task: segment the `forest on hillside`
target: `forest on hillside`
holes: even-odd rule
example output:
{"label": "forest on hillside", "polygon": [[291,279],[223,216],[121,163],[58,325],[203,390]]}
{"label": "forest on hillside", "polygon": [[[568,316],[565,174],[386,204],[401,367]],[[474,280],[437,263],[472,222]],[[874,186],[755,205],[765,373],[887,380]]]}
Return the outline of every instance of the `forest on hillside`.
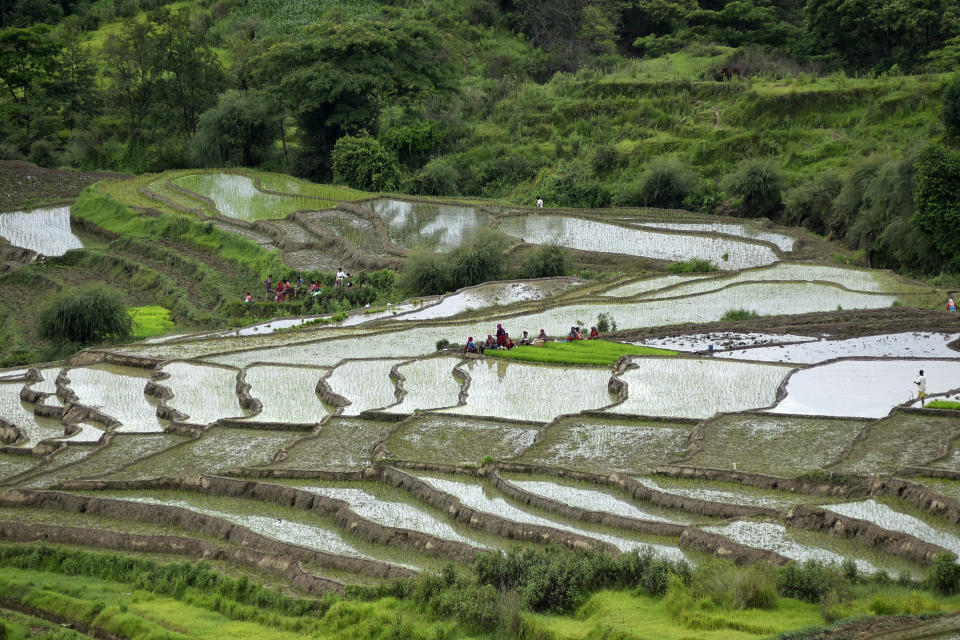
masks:
{"label": "forest on hillside", "polygon": [[552,207],[656,206],[773,219],[847,242],[861,263],[939,278],[941,284],[952,284],[960,270],[960,95],[960,10],[952,0],[772,0],[435,0],[413,1],[203,0],[169,3],[159,0],[0,0],[0,159],[26,159],[43,166],[141,173],[188,167],[253,166],[366,190],[453,197],[480,196],[528,204],[539,195]]}

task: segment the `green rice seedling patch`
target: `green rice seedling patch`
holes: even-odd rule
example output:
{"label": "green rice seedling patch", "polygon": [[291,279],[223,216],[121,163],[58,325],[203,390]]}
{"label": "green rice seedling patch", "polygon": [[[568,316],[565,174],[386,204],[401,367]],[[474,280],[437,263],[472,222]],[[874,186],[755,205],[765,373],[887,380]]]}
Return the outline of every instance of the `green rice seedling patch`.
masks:
{"label": "green rice seedling patch", "polygon": [[12,245],[28,249],[47,256],[61,256],[69,250],[83,248],[82,240],[72,232],[70,222],[70,207],[56,207],[6,213],[0,213],[0,237],[6,240]]}
{"label": "green rice seedling patch", "polygon": [[26,472],[40,464],[40,460],[32,456],[4,453],[0,453],[0,484],[13,476]]}
{"label": "green rice seedling patch", "polygon": [[628,384],[626,401],[608,410],[614,413],[689,418],[708,418],[718,413],[744,410],[772,405],[776,400],[777,388],[790,372],[790,367],[702,359],[633,358],[632,363],[637,367],[628,369],[619,378]]}
{"label": "green rice seedling patch", "polygon": [[355,416],[366,410],[382,408],[397,403],[396,388],[389,375],[391,369],[401,360],[353,360],[339,365],[326,377],[326,381],[333,392],[349,400],[351,404],[343,408],[343,415]]}
{"label": "green rice seedling patch", "polygon": [[953,401],[947,400],[932,400],[926,404],[927,408],[935,409],[956,410],[960,410],[960,402]]}
{"label": "green rice seedling patch", "polygon": [[799,504],[825,504],[836,502],[838,499],[758,488],[733,482],[680,478],[675,478],[659,475],[654,477],[637,477],[638,482],[651,489],[663,492],[701,500],[730,504],[762,507],[785,511]]}
{"label": "green rice seedling patch", "polygon": [[734,541],[754,548],[770,550],[801,563],[811,559],[838,566],[847,558],[853,560],[861,573],[873,573],[882,568],[894,576],[903,570],[917,576],[923,575],[923,568],[916,563],[882,552],[854,540],[831,535],[786,527],[776,522],[737,520],[725,525],[703,527],[708,531],[722,535]]}
{"label": "green rice seedling patch", "polygon": [[904,533],[914,536],[924,541],[947,549],[960,557],[960,527],[948,526],[943,521],[937,526],[932,525],[927,520],[933,520],[928,515],[926,520],[918,517],[882,501],[868,499],[855,502],[833,504],[825,507],[829,510],[842,515],[871,522],[885,529]]}
{"label": "green rice seedling patch", "polygon": [[132,433],[126,434],[114,433],[108,444],[98,448],[89,455],[76,463],[35,477],[30,480],[29,485],[35,487],[49,486],[55,483],[69,480],[90,478],[108,475],[142,458],[174,447],[188,440],[190,437],[171,433]]}
{"label": "green rice seedling patch", "polygon": [[245,381],[251,385],[250,394],[261,401],[263,407],[259,413],[250,417],[250,421],[263,422],[277,422],[299,424],[309,424],[318,423],[330,413],[331,409],[322,402],[316,392],[317,381],[329,370],[303,367],[289,367],[269,365],[256,365],[245,370]]}
{"label": "green rice seedling patch", "polygon": [[170,315],[170,310],[164,307],[156,305],[127,308],[133,324],[133,339],[140,340],[169,333],[175,327]]}
{"label": "green rice seedling patch", "polygon": [[314,224],[353,244],[362,254],[378,256],[389,256],[390,254],[375,226],[370,220],[350,212],[339,210],[328,210],[324,211],[313,211],[302,214],[305,219]]}
{"label": "green rice seedling patch", "polygon": [[392,456],[399,459],[446,464],[477,464],[487,456],[497,459],[510,459],[533,444],[538,432],[536,427],[442,415],[424,415],[406,421],[391,435],[387,445]]}
{"label": "green rice seedling patch", "polygon": [[694,280],[710,277],[705,275],[669,275],[665,276],[658,276],[645,278],[616,287],[605,292],[601,295],[608,297],[612,297],[625,298],[644,293],[654,292],[667,287],[671,287]]}
{"label": "green rice seedling patch", "polygon": [[288,449],[286,458],[268,465],[272,468],[285,469],[314,470],[352,471],[364,469],[372,463],[373,450],[378,440],[394,425],[390,423],[350,418],[333,417],[324,423],[318,435],[300,439]]}
{"label": "green rice seedling patch", "polygon": [[70,381],[69,388],[77,395],[78,403],[97,410],[119,421],[122,425],[115,430],[121,433],[150,433],[163,431],[163,425],[156,415],[156,401],[144,395],[144,387],[152,374],[150,370],[108,365],[96,365],[91,367],[75,368],[68,370],[67,375]]}
{"label": "green rice seedling patch", "polygon": [[667,261],[703,259],[724,270],[732,270],[771,264],[779,261],[776,253],[767,245],[742,242],[726,238],[703,235],[659,232],[628,227],[578,218],[536,215],[507,217],[502,221],[499,228],[508,234],[534,244],[553,244],[579,250],[629,255]]}
{"label": "green rice seedling patch", "polygon": [[417,505],[410,504],[408,495],[406,500],[400,498],[399,494],[391,498],[386,496],[382,491],[375,491],[367,485],[362,486],[302,484],[294,484],[296,488],[330,498],[345,501],[350,505],[350,509],[362,517],[384,526],[408,529],[432,535],[445,540],[450,540],[478,547],[487,546],[455,529],[441,513],[431,513]]}
{"label": "green rice seedling patch", "polygon": [[46,620],[42,618],[5,608],[0,608],[0,621],[5,627],[6,637],[13,639],[26,638],[38,638],[38,640],[51,640],[55,638],[59,640],[92,640],[93,636],[81,633],[72,629],[65,628],[60,624]]}
{"label": "green rice seedling patch", "polygon": [[[526,491],[572,506],[587,510],[611,513],[616,515],[644,520],[681,524],[691,524],[690,514],[646,504],[639,506],[621,493],[601,486],[550,476],[515,474],[500,474],[512,484]],[[708,521],[704,517],[697,521]]]}
{"label": "green rice seedling patch", "polygon": [[699,616],[700,610],[687,611],[689,623],[679,622],[670,609],[668,599],[620,591],[601,591],[591,596],[574,617],[532,613],[524,616],[525,626],[531,633],[557,640],[572,640],[589,637],[632,638],[655,638],[659,640],[754,640],[779,633],[823,624],[819,606],[790,598],[778,598],[776,609],[728,609],[710,603]]}
{"label": "green rice seedling patch", "polygon": [[560,419],[547,427],[539,441],[517,458],[519,462],[556,466],[595,473],[627,472],[642,473],[655,467],[677,461],[683,454],[692,425],[654,420],[635,421],[626,419],[578,416]]}
{"label": "green rice seedling patch", "polygon": [[870,425],[861,438],[855,441],[843,457],[831,470],[870,474],[890,472],[905,466],[923,466],[938,457],[960,430],[960,426],[954,418],[937,416],[918,415],[901,412],[897,412]]}
{"label": "green rice seedling patch", "polygon": [[845,420],[825,418],[764,415],[758,414],[734,414],[721,416],[702,426],[704,437],[696,453],[684,463],[698,467],[732,469],[791,477],[835,463],[869,422],[865,420]]}
{"label": "green rice seedling patch", "polygon": [[182,362],[175,362],[164,365],[161,371],[170,375],[160,383],[172,391],[173,397],[165,401],[168,406],[188,416],[188,423],[202,425],[209,424],[221,418],[244,416],[245,412],[240,405],[236,390],[236,386],[238,371],[216,366],[211,366]]}
{"label": "green rice seedling patch", "polygon": [[454,406],[458,403],[462,382],[453,376],[453,369],[460,362],[460,358],[448,357],[436,357],[417,360],[399,367],[397,372],[403,377],[402,384],[405,394],[401,403],[385,409],[392,413],[412,413],[417,410],[423,410]]}
{"label": "green rice seedling patch", "polygon": [[300,210],[319,209],[334,206],[337,202],[292,196],[279,196],[262,192],[257,189],[252,179],[243,175],[218,173],[220,174],[193,174],[174,179],[175,183],[213,201],[217,209],[222,215],[250,222],[266,219],[282,219],[292,212]]}
{"label": "green rice seedling patch", "polygon": [[492,514],[518,522],[550,527],[600,540],[613,545],[622,551],[649,548],[656,555],[672,560],[685,560],[686,556],[675,544],[650,536],[638,536],[623,531],[580,523],[575,526],[559,516],[530,507],[520,508],[503,497],[486,481],[457,479],[445,476],[419,475],[421,479],[435,488],[455,496],[465,505],[483,512]]}
{"label": "green rice seedling patch", "polygon": [[786,387],[787,396],[771,411],[781,413],[879,418],[887,415],[896,405],[913,400],[917,387],[912,383],[921,369],[927,373],[927,394],[942,393],[960,387],[960,367],[956,360],[844,360],[798,371],[792,375]]}
{"label": "green rice seedling patch", "polygon": [[274,432],[252,429],[215,427],[208,428],[197,438],[135,462],[129,466],[109,475],[107,479],[140,479],[167,476],[178,477],[216,472],[222,470],[261,465],[270,461],[279,450],[299,437],[296,432]]}
{"label": "green rice seedling patch", "polygon": [[19,428],[25,437],[17,446],[31,447],[43,440],[64,436],[64,426],[57,420],[48,418],[36,417],[31,409],[20,400],[20,392],[24,385],[23,381],[0,383],[0,417]]}
{"label": "green rice seedling patch", "polygon": [[602,340],[581,340],[570,342],[548,342],[540,346],[522,346],[509,350],[486,350],[485,355],[501,359],[558,364],[575,364],[597,366],[612,366],[622,355],[646,355],[667,356],[678,355],[675,351]]}
{"label": "green rice seedling patch", "polygon": [[792,236],[758,229],[746,224],[700,223],[687,223],[655,222],[639,221],[636,226],[700,233],[720,233],[763,241],[775,245],[782,251],[791,253],[797,239]]}
{"label": "green rice seedling patch", "polygon": [[169,491],[148,491],[144,492],[108,492],[104,495],[131,501],[180,507],[222,519],[246,527],[259,534],[284,542],[346,556],[361,558],[370,558],[418,569],[426,568],[437,569],[440,564],[437,560],[424,557],[417,553],[365,542],[338,528],[332,518],[321,516],[311,511],[259,501],[217,496]]}
{"label": "green rice seedling patch", "polygon": [[411,202],[389,199],[379,199],[364,204],[380,216],[386,225],[391,240],[397,244],[409,249],[425,249],[435,251],[445,251],[458,247],[464,238],[475,230],[488,225],[491,220],[490,216],[471,207],[421,202]]}
{"label": "green rice seedling patch", "polygon": [[471,376],[466,405],[447,410],[443,413],[497,417],[531,421],[548,422],[559,415],[600,408],[612,404],[617,399],[607,389],[611,373],[603,369],[540,365],[484,359],[467,361],[463,368]]}

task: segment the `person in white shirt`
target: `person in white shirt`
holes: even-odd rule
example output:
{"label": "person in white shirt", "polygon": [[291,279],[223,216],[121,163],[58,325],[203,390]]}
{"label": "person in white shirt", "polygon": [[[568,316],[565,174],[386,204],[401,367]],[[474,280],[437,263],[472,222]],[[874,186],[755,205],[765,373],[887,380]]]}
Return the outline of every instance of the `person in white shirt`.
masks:
{"label": "person in white shirt", "polygon": [[544,202],[542,198],[538,197],[536,201],[536,207],[540,209],[544,208]]}
{"label": "person in white shirt", "polygon": [[921,406],[923,406],[924,400],[926,393],[926,379],[923,370],[919,370],[919,374],[915,380],[914,379],[914,383],[918,388],[918,396],[921,401]]}

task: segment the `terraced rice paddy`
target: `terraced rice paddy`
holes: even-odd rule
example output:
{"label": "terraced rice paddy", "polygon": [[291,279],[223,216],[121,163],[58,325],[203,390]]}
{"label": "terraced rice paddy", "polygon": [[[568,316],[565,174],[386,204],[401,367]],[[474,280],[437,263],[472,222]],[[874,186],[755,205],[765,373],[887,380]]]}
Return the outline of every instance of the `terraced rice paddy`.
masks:
{"label": "terraced rice paddy", "polygon": [[457,358],[442,357],[422,359],[400,365],[396,372],[403,378],[399,383],[405,392],[401,403],[385,409],[392,413],[412,413],[418,410],[436,409],[453,406],[458,403],[462,387],[462,382],[454,377],[453,370],[461,361]]}
{"label": "terraced rice paddy", "polygon": [[48,367],[37,369],[41,379],[37,381],[30,382],[27,386],[32,390],[41,393],[55,394],[57,392],[56,383],[57,378],[62,368],[56,365],[55,367]]}
{"label": "terraced rice paddy", "polygon": [[378,256],[386,256],[390,255],[374,224],[365,218],[350,212],[338,210],[329,210],[327,211],[312,211],[301,214],[303,220],[331,232],[338,237],[348,241],[364,254]]}
{"label": "terraced rice paddy", "polygon": [[42,208],[29,211],[18,211],[7,213],[0,213],[0,237],[6,240],[12,245],[28,249],[47,256],[61,256],[69,250],[83,247],[82,241],[72,231],[70,225],[70,207],[58,207],[56,208]]}
{"label": "terraced rice paddy", "polygon": [[170,377],[160,382],[173,393],[173,397],[165,402],[168,406],[188,416],[185,422],[201,425],[212,423],[221,418],[232,417],[242,417],[245,412],[241,407],[236,393],[237,371],[221,367],[180,362],[166,364],[161,370]]}
{"label": "terraced rice paddy", "polygon": [[516,507],[483,485],[475,482],[469,482],[431,476],[418,476],[433,487],[456,497],[463,504],[482,512],[502,517],[517,522],[549,527],[589,537],[610,544],[623,551],[648,548],[659,556],[674,560],[686,559],[685,554],[676,547],[630,539],[597,531],[571,526],[558,519],[543,517]]}
{"label": "terraced rice paddy", "polygon": [[629,283],[610,289],[601,295],[609,297],[625,298],[662,289],[694,280],[710,277],[705,275],[701,276],[690,276],[669,275],[651,277]]}
{"label": "terraced rice paddy", "polygon": [[148,370],[98,365],[97,366],[71,369],[66,372],[70,382],[68,386],[77,396],[77,403],[95,409],[122,424],[114,430],[120,433],[141,433],[162,432],[163,426],[156,414],[156,403],[151,401],[144,394],[144,387],[152,372]]}
{"label": "terraced rice paddy", "polygon": [[956,437],[960,436],[960,423],[955,416],[925,416],[898,411],[886,418],[870,424],[843,454],[839,461],[830,467],[831,470],[865,474],[892,473],[904,466],[925,466],[941,457]]}
{"label": "terraced rice paddy", "polygon": [[59,421],[47,418],[36,417],[31,409],[26,406],[20,399],[20,392],[24,385],[24,382],[9,382],[0,384],[0,415],[6,422],[15,426],[21,432],[21,438],[17,445],[24,448],[32,447],[42,441],[52,438],[56,438],[64,435],[64,430]]}
{"label": "terraced rice paddy", "polygon": [[104,434],[103,428],[87,423],[78,423],[73,426],[75,431],[72,435],[59,439],[63,442],[78,444],[94,444],[99,442]]}
{"label": "terraced rice paddy", "polygon": [[[818,339],[814,337],[786,334],[741,333],[727,332],[719,332],[712,334],[697,334],[648,339],[634,344],[646,346],[691,352],[708,351],[712,348],[717,352],[713,355],[719,355],[719,349],[737,349],[746,352],[742,347],[751,347],[759,345],[804,342],[812,342]],[[744,359],[753,359],[746,356]]]}
{"label": "terraced rice paddy", "polygon": [[617,400],[607,389],[610,375],[606,369],[575,367],[552,367],[500,361],[467,361],[463,368],[471,378],[465,405],[445,410],[444,413],[497,417],[532,421],[547,422],[560,415],[604,408]]}
{"label": "terraced rice paddy", "polygon": [[363,204],[382,218],[387,227],[391,240],[400,246],[410,249],[426,249],[434,251],[445,251],[455,248],[473,231],[489,224],[490,216],[471,207],[415,202],[387,199],[380,199]]}
{"label": "terraced rice paddy", "polygon": [[390,370],[402,361],[399,360],[354,360],[339,365],[324,379],[333,392],[349,400],[350,404],[343,408],[342,415],[355,416],[367,410],[382,408],[397,402],[395,385],[390,378]]}
{"label": "terraced rice paddy", "polygon": [[779,261],[776,253],[767,245],[742,242],[726,238],[668,233],[644,230],[577,218],[535,215],[537,216],[505,217],[498,228],[508,234],[534,244],[553,244],[579,250],[622,254],[668,261],[681,261],[693,259],[707,260],[720,269],[731,270],[770,264]]}
{"label": "terraced rice paddy", "polygon": [[781,476],[797,476],[812,468],[824,468],[836,462],[850,448],[857,437],[871,422],[864,420],[843,420],[839,419],[751,414],[722,415],[702,426],[702,439],[695,454],[684,461],[687,465],[709,468],[735,469]]}
{"label": "terraced rice paddy", "polygon": [[927,332],[906,332],[895,334],[887,334],[838,340],[827,340],[811,341],[799,344],[760,348],[737,349],[715,354],[716,356],[763,361],[814,364],[837,358],[867,357],[874,358],[960,358],[960,351],[949,348],[948,344],[960,338],[960,334],[931,333]]}
{"label": "terraced rice paddy", "polygon": [[250,394],[262,403],[262,410],[248,419],[252,421],[270,423],[276,422],[281,423],[307,424],[318,423],[330,413],[331,409],[323,404],[316,392],[317,382],[330,370],[301,367],[287,367],[267,365],[258,365],[247,368],[244,373],[246,382],[251,386]]}
{"label": "terraced rice paddy", "polygon": [[524,301],[539,300],[554,294],[565,288],[559,281],[547,282],[517,282],[482,285],[445,296],[440,302],[417,311],[398,316],[396,320],[407,321],[424,320],[451,317],[469,310],[477,310],[496,305],[503,306]]}
{"label": "terraced rice paddy", "polygon": [[212,200],[218,212],[225,216],[251,222],[263,219],[281,219],[294,211],[309,209],[319,209],[334,204],[304,198],[281,196],[261,192],[255,185],[252,179],[245,176],[233,174],[191,174],[174,180],[180,186]]}
{"label": "terraced rice paddy", "polygon": [[776,400],[777,389],[789,372],[790,368],[700,359],[633,358],[632,363],[637,368],[630,368],[619,377],[628,384],[628,397],[624,402],[608,410],[614,413],[685,418],[707,418],[717,413],[739,411],[772,405]]}
{"label": "terraced rice paddy", "polygon": [[745,224],[703,223],[674,223],[652,222],[641,222],[637,226],[684,231],[714,233],[719,233],[763,241],[776,245],[781,251],[788,252],[792,251],[796,242],[795,238],[789,235],[759,230]]}
{"label": "terraced rice paddy", "polygon": [[352,418],[335,417],[325,421],[318,435],[302,438],[289,445],[284,457],[270,464],[271,468],[286,469],[341,471],[356,471],[364,469],[372,463],[375,444],[389,431],[393,424]]}
{"label": "terraced rice paddy", "polygon": [[562,418],[548,426],[538,442],[517,459],[523,463],[551,465],[596,473],[622,472],[643,473],[655,467],[675,461],[683,455],[692,425],[651,420],[634,421],[597,417]]}
{"label": "terraced rice paddy", "polygon": [[363,517],[385,526],[403,528],[421,532],[446,540],[452,540],[475,546],[482,546],[472,539],[464,536],[447,523],[424,510],[401,501],[385,499],[359,488],[304,485],[293,485],[297,488],[330,498],[347,502],[351,510]]}
{"label": "terraced rice paddy", "polygon": [[801,496],[784,492],[760,489],[738,484],[712,481],[673,479],[659,476],[655,478],[643,477],[637,478],[638,482],[650,489],[661,492],[710,502],[759,507],[784,511],[795,505],[803,503],[820,502],[816,498],[809,496]]}
{"label": "terraced rice paddy", "polygon": [[916,396],[914,381],[920,369],[926,371],[928,395],[942,393],[960,387],[960,365],[955,361],[923,360],[851,360],[832,363],[798,371],[791,376],[786,387],[787,396],[772,411],[776,413],[880,418],[888,414],[893,407]]}
{"label": "terraced rice paddy", "polygon": [[507,480],[512,484],[528,492],[568,505],[591,511],[599,511],[642,520],[680,524],[689,522],[688,518],[674,514],[666,515],[659,510],[644,510],[630,502],[603,491],[543,480],[522,480],[511,477]]}
{"label": "terraced rice paddy", "polygon": [[403,460],[426,461],[442,461],[446,464],[478,464],[486,455],[496,459],[509,459],[532,445],[539,431],[532,426],[493,421],[475,420],[437,415],[426,415],[407,420],[401,424],[388,440],[388,447],[393,457]]}
{"label": "terraced rice paddy", "polygon": [[896,531],[912,535],[926,542],[937,545],[960,556],[960,539],[955,532],[948,532],[934,527],[918,518],[896,510],[883,503],[870,499],[864,501],[831,505],[826,508],[838,514],[871,522],[891,531]]}

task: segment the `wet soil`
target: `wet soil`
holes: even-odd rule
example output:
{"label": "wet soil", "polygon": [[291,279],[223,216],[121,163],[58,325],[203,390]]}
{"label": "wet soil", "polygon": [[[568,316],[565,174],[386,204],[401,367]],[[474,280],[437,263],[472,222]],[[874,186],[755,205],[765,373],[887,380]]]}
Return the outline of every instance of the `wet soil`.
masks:
{"label": "wet soil", "polygon": [[729,332],[784,333],[821,337],[828,334],[831,338],[844,338],[913,331],[945,332],[950,333],[960,331],[960,314],[937,310],[898,307],[888,309],[839,311],[788,316],[750,318],[746,320],[708,323],[695,323],[619,331],[610,335],[609,339],[623,341],[638,341],[647,339],[688,334],[705,334]]}
{"label": "wet soil", "polygon": [[43,168],[23,161],[0,161],[0,211],[12,211],[48,202],[68,200],[78,197],[85,188],[96,181],[106,178],[127,178],[123,175],[105,172],[80,172]]}

